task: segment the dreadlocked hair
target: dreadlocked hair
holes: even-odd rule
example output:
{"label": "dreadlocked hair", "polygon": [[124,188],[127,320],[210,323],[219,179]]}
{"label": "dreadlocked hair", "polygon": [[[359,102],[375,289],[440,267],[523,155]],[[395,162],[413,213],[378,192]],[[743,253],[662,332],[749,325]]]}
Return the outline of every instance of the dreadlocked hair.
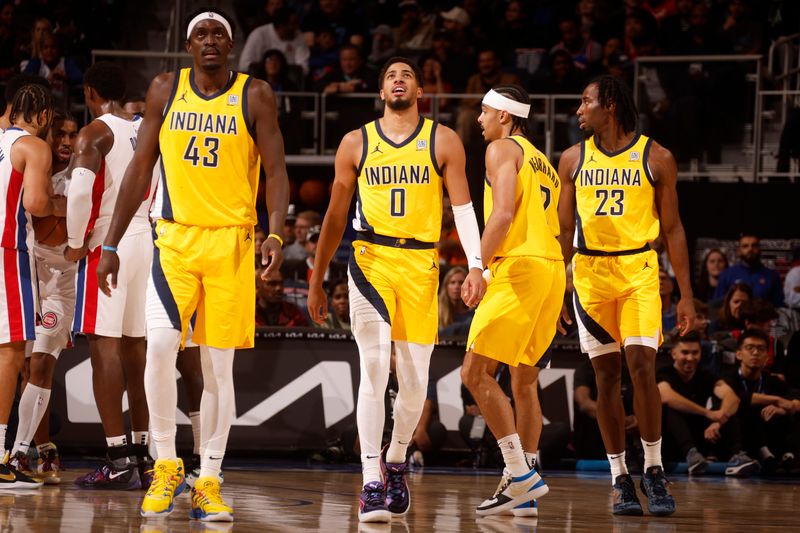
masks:
{"label": "dreadlocked hair", "polygon": [[51,118],[54,105],[52,94],[49,89],[37,84],[28,84],[22,86],[16,93],[13,100],[9,120],[13,124],[16,118],[21,114],[25,122],[32,123],[35,117],[44,112],[48,112],[48,118]]}
{"label": "dreadlocked hair", "polygon": [[[528,94],[521,86],[514,84],[504,85],[494,87],[493,90],[498,93],[515,101],[525,104],[530,105],[530,99]],[[528,126],[529,120],[526,116],[525,118],[511,115],[512,131],[519,130],[524,137],[528,137]]]}
{"label": "dreadlocked hair", "polygon": [[607,75],[601,75],[592,80],[589,85],[596,84],[598,89],[598,99],[601,106],[608,109],[613,104],[615,108],[614,112],[616,120],[625,133],[629,133],[635,131],[637,127],[638,117],[638,112],[630,88],[619,77]]}

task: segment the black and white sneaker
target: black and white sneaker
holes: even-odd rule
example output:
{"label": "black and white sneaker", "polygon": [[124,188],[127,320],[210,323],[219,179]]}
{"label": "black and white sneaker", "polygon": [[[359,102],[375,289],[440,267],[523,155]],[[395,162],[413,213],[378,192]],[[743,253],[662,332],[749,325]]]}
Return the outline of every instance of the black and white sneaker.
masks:
{"label": "black and white sneaker", "polygon": [[496,491],[492,498],[486,500],[476,509],[476,513],[481,516],[487,516],[506,512],[525,503],[542,497],[549,492],[549,488],[536,470],[532,468],[527,474],[514,478],[509,472],[505,471]]}
{"label": "black and white sneaker", "polygon": [[0,461],[0,490],[9,489],[38,489],[44,484],[41,479],[29,476],[17,470],[10,464],[8,452],[6,453],[2,461]]}

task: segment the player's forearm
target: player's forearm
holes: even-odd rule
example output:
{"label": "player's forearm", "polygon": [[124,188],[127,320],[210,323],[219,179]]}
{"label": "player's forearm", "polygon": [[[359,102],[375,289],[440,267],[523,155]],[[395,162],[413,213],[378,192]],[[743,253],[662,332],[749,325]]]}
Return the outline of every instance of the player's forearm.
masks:
{"label": "player's forearm", "polygon": [[23,198],[22,200],[23,206],[27,212],[36,217],[43,217],[51,215],[54,210],[54,204],[51,197],[46,192],[38,193],[28,193],[28,191],[23,191]]}
{"label": "player's forearm", "polygon": [[269,215],[269,224],[268,233],[277,235],[283,238],[283,232],[285,220],[287,214],[289,199],[289,185],[287,173],[283,172],[281,173],[276,173],[266,179],[266,202]]}
{"label": "player's forearm", "polygon": [[570,226],[561,226],[561,232],[558,238],[565,264],[570,265],[571,259],[573,253],[573,249],[574,227]]}
{"label": "player's forearm", "polygon": [[512,222],[513,215],[509,213],[498,211],[494,211],[490,216],[485,227],[483,235],[481,239],[481,255],[484,265],[488,265],[494,256],[496,251],[507,234]]}
{"label": "player's forearm", "polygon": [[152,167],[146,171],[141,170],[136,164],[130,164],[121,184],[108,232],[103,245],[117,246],[124,235],[131,221],[146,195],[152,176]]}
{"label": "player's forearm", "polygon": [[676,279],[680,292],[682,298],[692,298],[693,294],[690,277],[689,265],[688,248],[685,233],[682,224],[678,223],[676,225],[665,232],[665,240],[670,261],[674,270]]}

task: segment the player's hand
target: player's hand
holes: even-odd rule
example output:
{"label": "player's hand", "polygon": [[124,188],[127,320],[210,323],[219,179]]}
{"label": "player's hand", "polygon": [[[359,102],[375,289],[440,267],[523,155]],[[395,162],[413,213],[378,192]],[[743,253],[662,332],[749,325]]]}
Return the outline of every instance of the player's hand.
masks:
{"label": "player's hand", "polygon": [[79,261],[88,255],[89,248],[89,244],[91,237],[93,233],[93,230],[89,230],[86,234],[82,248],[72,248],[66,245],[64,252],[64,256],[65,260],[72,262],[77,262]]}
{"label": "player's hand", "polygon": [[[114,252],[102,252],[97,269],[97,275],[98,287],[101,292],[111,298],[111,289],[117,287],[117,278],[120,266],[119,256]],[[109,276],[110,278],[110,287],[109,284]]]}
{"label": "player's hand", "polygon": [[714,422],[708,426],[704,432],[705,439],[711,442],[716,442],[720,439],[721,435],[720,431],[721,425],[719,422]]}
{"label": "player's hand", "polygon": [[266,266],[261,275],[261,280],[267,280],[268,276],[272,273],[279,270],[283,260],[283,256],[281,244],[275,237],[268,237],[263,242],[261,246],[262,260],[262,264]]}
{"label": "player's hand", "polygon": [[307,305],[310,317],[316,324],[321,324],[327,319],[328,313],[328,307],[327,296],[322,288],[321,284],[312,283],[308,291]]}
{"label": "player's hand", "polygon": [[53,206],[53,215],[60,217],[66,217],[67,207],[67,200],[66,196],[60,195],[54,195],[51,199]]}
{"label": "player's hand", "polygon": [[566,302],[562,306],[561,314],[557,322],[557,330],[563,335],[567,335],[566,325],[572,325],[572,320],[571,320]]}
{"label": "player's hand", "polygon": [[693,301],[691,298],[682,297],[677,305],[677,321],[681,336],[685,335],[694,328],[696,318],[696,314]]}
{"label": "player's hand", "polygon": [[467,275],[461,287],[461,296],[464,303],[467,307],[472,308],[476,307],[483,297],[486,290],[486,285],[482,275],[482,271],[477,268],[472,268]]}

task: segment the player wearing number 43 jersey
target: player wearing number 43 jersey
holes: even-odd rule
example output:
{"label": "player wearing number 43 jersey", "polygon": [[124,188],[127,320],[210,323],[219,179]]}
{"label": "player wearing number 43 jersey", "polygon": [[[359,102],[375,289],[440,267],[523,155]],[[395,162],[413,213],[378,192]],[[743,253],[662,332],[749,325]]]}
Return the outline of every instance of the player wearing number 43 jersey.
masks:
{"label": "player wearing number 43 jersey", "polygon": [[637,110],[625,83],[612,76],[600,76],[586,87],[577,113],[580,127],[594,135],[564,152],[559,165],[559,174],[563,185],[559,210],[562,248],[566,262],[572,258],[574,284],[574,303],[582,350],[589,355],[596,373],[598,392],[597,406],[598,420],[611,467],[614,493],[613,514],[643,514],[625,463],[625,425],[620,393],[620,352],[623,345],[634,388],[634,411],[638,420],[645,456],[642,489],[647,496],[649,509],[652,515],[667,515],[675,512],[675,503],[669,491],[661,460],[661,401],[655,378],[655,355],[662,338],[657,254],[648,245],[662,232],[680,289],[681,300],[678,306],[678,318],[683,334],[693,327],[694,317],[686,238],[678,213],[678,200],[676,191],[677,169],[672,153],[637,131]]}
{"label": "player wearing number 43 jersey", "polygon": [[282,259],[281,236],[288,205],[288,182],[274,96],[268,84],[228,69],[228,56],[234,47],[230,19],[219,11],[206,9],[191,15],[186,25],[186,49],[193,57],[193,67],[155,77],[146,96],[145,116],[133,161],[128,167],[105,244],[106,250],[97,269],[98,284],[108,292],[127,259],[114,252],[136,210],[136,199],[144,196],[155,162],[161,157],[154,256],[147,291],[146,313],[148,334],[146,384],[153,436],[158,455],[153,479],[139,512],[146,517],[164,515],[173,511],[173,499],[185,486],[183,466],[175,450],[176,385],[174,375],[178,348],[185,342],[191,318],[197,312],[192,338],[200,347],[205,387],[201,404],[201,472],[192,489],[192,517],[208,521],[233,521],[233,509],[223,501],[218,477],[236,407],[232,371],[235,348],[252,348],[255,328],[255,275],[254,232],[260,156],[265,173],[271,233],[261,246],[266,276],[279,268]]}
{"label": "player wearing number 43 jersey", "polygon": [[[437,334],[438,255],[434,247],[441,230],[443,184],[447,187],[453,207],[457,229],[471,268],[461,290],[466,305],[475,306],[483,294],[479,233],[465,177],[465,151],[454,131],[418,115],[417,100],[422,94],[421,69],[408,59],[396,57],[386,61],[380,75],[380,96],[386,105],[383,117],[345,135],[337,152],[331,202],[323,224],[309,290],[308,307],[312,318],[320,324],[327,316],[327,300],[322,288],[323,276],[343,234],[353,192],[357,194],[356,216],[352,226],[358,231],[349,266],[351,325],[359,350],[361,371],[357,409],[357,421],[362,451],[363,483],[358,515],[360,521],[383,522],[407,512],[411,501],[406,480],[406,450],[423,409],[430,357]],[[391,342],[395,341],[399,390],[394,406],[394,428],[389,446],[381,452],[385,389],[389,373]]]}

